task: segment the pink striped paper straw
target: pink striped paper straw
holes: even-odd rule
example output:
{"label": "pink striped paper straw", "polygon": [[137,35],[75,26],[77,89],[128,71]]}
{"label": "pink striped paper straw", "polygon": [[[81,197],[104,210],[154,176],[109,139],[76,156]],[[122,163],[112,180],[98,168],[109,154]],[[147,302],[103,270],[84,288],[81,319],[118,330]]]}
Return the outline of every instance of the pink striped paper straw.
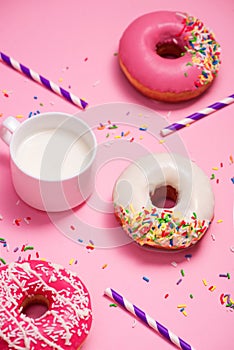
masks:
{"label": "pink striped paper straw", "polygon": [[210,114],[214,113],[218,110],[223,108],[234,102],[234,94],[233,94],[222,100],[211,105],[204,109],[194,113],[183,119],[168,126],[161,130],[161,134],[162,136],[166,136],[187,126],[205,117]]}
{"label": "pink striped paper straw", "polygon": [[112,289],[111,288],[107,288],[104,293],[113,300],[117,302],[117,303],[129,312],[138,318],[143,322],[149,327],[153,329],[161,335],[166,339],[177,346],[179,348],[183,350],[195,350],[195,349],[183,340],[174,334],[164,326],[133,304],[121,295]]}
{"label": "pink striped paper straw", "polygon": [[88,104],[87,102],[81,99],[69,92],[60,87],[53,82],[40,75],[31,69],[18,62],[14,59],[1,52],[0,53],[0,59],[10,67],[22,73],[31,79],[46,87],[48,89],[52,91],[58,95],[63,97],[70,102],[79,107],[83,109],[85,109]]}

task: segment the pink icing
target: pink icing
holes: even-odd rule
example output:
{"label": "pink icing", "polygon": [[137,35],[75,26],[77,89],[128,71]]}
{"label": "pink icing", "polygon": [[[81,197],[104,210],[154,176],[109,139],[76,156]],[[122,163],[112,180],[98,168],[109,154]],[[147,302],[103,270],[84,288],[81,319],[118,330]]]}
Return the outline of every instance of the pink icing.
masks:
{"label": "pink icing", "polygon": [[[156,45],[160,43],[173,42],[183,48],[188,45],[188,33],[185,29],[185,20],[193,17],[187,17],[184,13],[165,11],[159,11],[141,16],[131,23],[125,31],[120,41],[119,50],[119,56],[124,65],[133,78],[149,89],[164,92],[175,92],[192,91],[198,88],[194,83],[199,81],[203,70],[202,64],[191,64],[194,56],[198,54],[198,49],[196,52],[191,48],[185,52],[184,56],[174,59],[167,59],[160,56],[156,53]],[[211,72],[210,81],[214,78]],[[208,56],[208,60],[212,59]],[[205,33],[208,33],[205,28]],[[202,37],[202,44],[204,42]]]}
{"label": "pink icing", "polygon": [[[12,263],[0,269],[0,278],[1,282],[0,289],[0,350],[6,350],[10,349],[23,350],[27,349],[34,350],[77,350],[86,338],[90,328],[92,320],[90,298],[87,290],[76,274],[69,271],[58,265],[42,261],[29,261],[22,263]],[[22,313],[22,309],[21,305],[24,299],[35,294],[44,295],[49,302],[49,307],[45,314],[36,319],[31,318]]]}

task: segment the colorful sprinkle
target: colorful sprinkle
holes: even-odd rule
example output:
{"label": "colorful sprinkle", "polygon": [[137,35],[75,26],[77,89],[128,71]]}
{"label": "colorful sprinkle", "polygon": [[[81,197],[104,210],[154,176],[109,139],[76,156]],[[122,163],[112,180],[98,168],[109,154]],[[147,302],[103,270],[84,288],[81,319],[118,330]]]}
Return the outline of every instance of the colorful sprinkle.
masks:
{"label": "colorful sprinkle", "polygon": [[223,306],[224,303],[224,296],[223,292],[220,296],[220,301]]}
{"label": "colorful sprinkle", "polygon": [[144,275],[142,279],[147,282],[149,282],[149,278],[145,276]]}
{"label": "colorful sprinkle", "polygon": [[183,21],[184,26],[181,32],[177,34],[178,37],[183,35],[183,37],[187,42],[187,46],[185,46],[185,50],[191,54],[192,56],[191,64],[197,66],[201,72],[197,81],[194,82],[195,86],[198,87],[206,84],[212,81],[218,72],[221,61],[220,60],[220,46],[215,39],[213,33],[208,30],[200,20],[196,18],[191,16],[187,16]]}
{"label": "colorful sprinkle", "polygon": [[209,287],[209,290],[213,292],[216,288],[216,286],[213,286]]}
{"label": "colorful sprinkle", "polygon": [[108,129],[117,129],[119,127],[114,124],[110,126],[109,125]]}
{"label": "colorful sprinkle", "polygon": [[208,220],[198,220],[196,213],[189,219],[182,218],[172,210],[157,208],[153,206],[148,208],[143,207],[141,212],[132,212],[130,205],[126,207],[115,205],[115,212],[121,223],[123,228],[133,240],[137,242],[141,246],[145,245],[162,246],[166,248],[172,249],[185,248],[193,244],[201,238],[209,227],[210,223]]}
{"label": "colorful sprinkle", "polygon": [[34,247],[32,246],[25,246],[23,250],[24,251],[30,250],[34,250]]}
{"label": "colorful sprinkle", "polygon": [[3,258],[2,258],[0,256],[0,262],[2,262],[5,266],[6,262]]}
{"label": "colorful sprinkle", "polygon": [[75,259],[73,258],[71,258],[69,262],[69,265],[72,265],[74,263]]}
{"label": "colorful sprinkle", "polygon": [[20,222],[21,224],[22,219],[18,218],[19,219],[15,219],[13,220],[13,224],[17,225],[15,226],[20,226]]}
{"label": "colorful sprinkle", "polygon": [[225,306],[230,308],[233,309],[234,309],[234,302],[231,297],[230,294],[221,294],[220,297],[220,301],[223,306],[226,302],[226,305]]}
{"label": "colorful sprinkle", "polygon": [[89,250],[94,250],[94,245],[90,244],[86,246],[86,249]]}
{"label": "colorful sprinkle", "polygon": [[5,97],[9,97],[9,95],[6,90],[2,90],[2,92],[4,96]]}
{"label": "colorful sprinkle", "polygon": [[148,126],[144,124],[140,126],[139,130],[144,131],[146,131],[148,127]]}
{"label": "colorful sprinkle", "polygon": [[97,127],[98,130],[102,130],[105,129],[105,125],[104,125],[100,123],[99,127]]}
{"label": "colorful sprinkle", "polygon": [[179,285],[182,281],[182,279],[179,279],[176,284]]}
{"label": "colorful sprinkle", "polygon": [[113,303],[109,304],[109,307],[117,307],[117,305],[118,304]]}
{"label": "colorful sprinkle", "polygon": [[185,304],[181,304],[177,305],[177,308],[186,308],[188,306]]}
{"label": "colorful sprinkle", "polygon": [[188,315],[186,311],[184,310],[183,309],[182,314],[187,317]]}

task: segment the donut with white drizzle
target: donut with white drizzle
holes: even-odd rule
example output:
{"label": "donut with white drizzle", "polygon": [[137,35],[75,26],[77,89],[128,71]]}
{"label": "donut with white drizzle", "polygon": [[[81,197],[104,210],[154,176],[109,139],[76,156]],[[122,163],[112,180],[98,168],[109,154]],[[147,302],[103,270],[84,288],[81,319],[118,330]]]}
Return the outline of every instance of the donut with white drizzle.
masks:
{"label": "donut with white drizzle", "polygon": [[[21,350],[78,350],[85,340],[91,327],[92,319],[91,303],[89,294],[85,286],[75,273],[70,271],[59,265],[48,262],[37,260],[33,260],[20,263],[11,263],[0,268],[0,278],[1,282],[0,287],[0,350],[6,350],[10,349]],[[47,311],[40,317],[35,319],[26,315],[23,310],[27,305],[33,303],[44,303],[47,307]]]}

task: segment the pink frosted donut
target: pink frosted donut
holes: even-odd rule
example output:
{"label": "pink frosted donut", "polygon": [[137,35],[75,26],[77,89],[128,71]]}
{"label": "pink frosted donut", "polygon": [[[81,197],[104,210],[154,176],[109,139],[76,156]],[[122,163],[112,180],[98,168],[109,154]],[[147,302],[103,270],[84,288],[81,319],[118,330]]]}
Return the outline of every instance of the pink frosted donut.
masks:
{"label": "pink frosted donut", "polygon": [[[34,261],[19,263],[11,263],[0,268],[0,311],[1,315],[0,320],[0,349],[33,350],[75,350],[80,349],[90,329],[92,320],[90,298],[87,289],[74,272],[69,271],[58,265],[42,261]],[[27,316],[24,311],[28,304],[43,303],[47,306],[47,310],[41,317],[34,319]]]}
{"label": "pink frosted donut", "polygon": [[204,24],[198,19],[183,13],[167,11],[159,11],[141,16],[131,23],[124,32],[120,41],[119,48],[119,60],[121,68],[132,85],[145,95],[151,98],[164,101],[173,102],[188,100],[198,96],[210,86],[218,72],[220,64],[220,46],[216,41],[212,32],[206,28]]}

